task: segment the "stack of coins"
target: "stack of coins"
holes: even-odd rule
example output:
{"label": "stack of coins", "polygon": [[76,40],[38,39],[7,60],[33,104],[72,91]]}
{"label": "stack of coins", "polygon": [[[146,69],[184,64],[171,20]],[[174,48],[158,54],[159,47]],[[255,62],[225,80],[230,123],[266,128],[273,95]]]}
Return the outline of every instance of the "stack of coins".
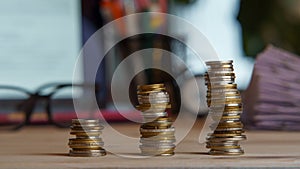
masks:
{"label": "stack of coins", "polygon": [[210,148],[209,154],[214,155],[239,155],[244,154],[244,150],[240,147],[239,142],[246,139],[246,136],[244,135],[243,124],[241,123],[240,116],[242,112],[242,103],[241,96],[239,92],[235,83],[235,75],[232,63],[234,61],[230,60],[228,61],[214,61],[206,62],[208,69],[208,73],[205,74],[205,79],[208,90],[207,91],[207,102],[212,118],[215,114],[215,123],[217,124],[212,124],[212,126],[218,125],[217,126],[213,133],[209,133],[207,139],[207,148]]}
{"label": "stack of coins", "polygon": [[93,157],[102,156],[106,155],[106,152],[104,148],[103,149],[104,143],[101,137],[100,136],[104,127],[100,125],[99,120],[72,119],[72,124],[70,134],[77,136],[74,138],[70,138],[68,144],[71,149],[69,153],[70,156],[87,157]]}
{"label": "stack of coins", "polygon": [[140,148],[143,155],[159,155],[164,156],[173,155],[175,148],[175,144],[174,144],[176,140],[174,135],[175,131],[175,127],[172,127],[173,122],[168,116],[167,109],[171,108],[170,102],[169,95],[166,91],[164,84],[152,84],[148,85],[142,85],[137,87],[138,100],[139,104],[136,108],[141,111],[144,119],[144,123],[140,126],[140,130],[141,136],[140,141],[141,143]]}

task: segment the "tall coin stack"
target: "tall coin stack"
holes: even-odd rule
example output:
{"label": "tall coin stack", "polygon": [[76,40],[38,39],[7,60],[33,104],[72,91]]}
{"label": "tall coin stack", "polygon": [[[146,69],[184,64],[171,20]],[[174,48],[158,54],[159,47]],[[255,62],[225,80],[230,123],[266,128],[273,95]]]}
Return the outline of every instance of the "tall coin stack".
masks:
{"label": "tall coin stack", "polygon": [[176,140],[174,135],[175,131],[175,127],[172,127],[173,122],[168,116],[166,109],[171,108],[170,102],[169,95],[166,91],[164,84],[151,84],[149,85],[141,85],[137,87],[138,101],[140,105],[136,105],[137,109],[141,111],[144,119],[144,123],[140,127],[140,132],[141,136],[140,140],[141,146],[140,144],[141,153],[144,155],[153,155],[160,156],[158,155],[164,156],[173,155],[175,148],[175,144],[174,144]]}
{"label": "tall coin stack", "polygon": [[206,147],[210,149],[209,154],[214,155],[240,155],[244,154],[244,150],[239,146],[239,141],[246,140],[246,136],[244,134],[243,125],[240,119],[240,116],[242,112],[242,103],[241,96],[237,88],[237,84],[235,82],[235,75],[232,63],[234,62],[231,60],[227,61],[214,61],[206,62],[208,69],[208,73],[205,74],[205,79],[207,87],[207,103],[211,114],[214,119],[216,123],[211,126],[217,126],[213,133],[209,133],[207,139],[207,145]]}
{"label": "tall coin stack", "polygon": [[70,156],[87,157],[93,157],[102,156],[106,155],[106,152],[104,148],[103,149],[104,143],[100,136],[104,127],[100,125],[99,120],[73,119],[72,120],[72,124],[70,134],[77,136],[74,138],[70,138],[68,144],[71,149],[69,153]]}

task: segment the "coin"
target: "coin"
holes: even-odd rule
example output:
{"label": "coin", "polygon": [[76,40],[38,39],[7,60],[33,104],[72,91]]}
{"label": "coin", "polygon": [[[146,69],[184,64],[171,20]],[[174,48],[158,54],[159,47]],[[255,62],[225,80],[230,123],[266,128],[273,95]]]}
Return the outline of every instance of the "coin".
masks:
{"label": "coin", "polygon": [[104,147],[103,149],[104,143],[100,136],[102,133],[103,126],[99,124],[99,120],[95,119],[95,120],[91,119],[85,120],[87,119],[72,119],[72,126],[69,128],[71,129],[70,134],[76,136],[76,138],[70,138],[68,144],[71,149],[70,148],[69,155],[71,156],[90,157],[101,156],[106,154]]}
{"label": "coin", "polygon": [[70,133],[71,135],[82,136],[99,136],[99,135],[103,133],[99,131],[90,132],[88,131],[81,131],[83,132],[75,131],[71,131]]}
{"label": "coin", "polygon": [[245,140],[246,138],[246,136],[244,135],[240,135],[236,136],[229,136],[225,137],[215,136],[209,136],[207,139],[210,141],[238,141]]}
{"label": "coin", "polygon": [[85,150],[77,149],[73,149],[69,151],[69,155],[71,156],[80,157],[95,157],[102,156],[106,155],[106,151],[104,149],[96,150]]}
{"label": "coin", "polygon": [[214,65],[227,64],[232,64],[233,62],[233,60],[229,60],[225,61],[209,61],[205,62],[207,66],[208,65]]}
{"label": "coin", "polygon": [[150,90],[154,88],[164,88],[164,84],[150,84],[146,85],[138,85],[137,87],[138,91],[139,89],[144,90]]}
{"label": "coin", "polygon": [[169,119],[166,117],[160,117],[151,122],[144,123],[141,127],[141,128],[146,129],[157,129],[170,128],[173,122]]}
{"label": "coin", "polygon": [[175,131],[175,127],[172,127],[173,121],[167,117],[168,113],[164,110],[171,108],[170,100],[169,95],[165,88],[165,84],[149,84],[147,85],[139,85],[137,88],[137,92],[138,104],[136,108],[141,111],[145,122],[140,127],[140,132],[141,136],[140,141],[141,145],[140,146],[141,153],[144,155],[173,155],[174,153],[175,146],[174,144],[176,140],[174,135]]}
{"label": "coin", "polygon": [[244,133],[243,125],[240,121],[240,116],[242,112],[242,99],[235,83],[235,74],[233,70],[232,60],[227,61],[217,61],[207,62],[208,72],[204,76],[205,80],[205,84],[207,87],[207,92],[206,99],[207,103],[211,117],[214,121],[209,127],[215,131],[207,135],[207,148],[210,148],[209,154],[214,155],[240,155],[245,152],[239,146],[238,142],[246,139],[246,136],[241,134]]}
{"label": "coin", "polygon": [[232,151],[218,150],[212,150],[208,153],[211,155],[240,155],[244,154],[244,151],[240,149],[241,150],[236,151]]}
{"label": "coin", "polygon": [[242,130],[230,130],[232,131],[224,130],[216,130],[215,129],[214,134],[241,134],[245,132],[245,131],[241,129]]}
{"label": "coin", "polygon": [[93,126],[89,125],[81,126],[83,125],[72,125],[70,128],[73,130],[100,130],[104,129],[104,126],[97,125]]}
{"label": "coin", "polygon": [[80,138],[82,139],[76,138],[71,138],[69,139],[69,143],[80,143],[95,142],[102,142],[102,140],[100,137],[96,139],[86,138]]}
{"label": "coin", "polygon": [[148,91],[137,91],[137,94],[142,95],[148,95],[155,94],[159,92],[164,91],[163,88],[158,88]]}

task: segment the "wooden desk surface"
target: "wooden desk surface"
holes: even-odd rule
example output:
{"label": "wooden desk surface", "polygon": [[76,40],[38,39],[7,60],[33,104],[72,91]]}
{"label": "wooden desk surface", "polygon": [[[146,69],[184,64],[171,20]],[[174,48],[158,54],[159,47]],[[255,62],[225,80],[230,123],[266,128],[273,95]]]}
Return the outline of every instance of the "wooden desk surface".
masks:
{"label": "wooden desk surface", "polygon": [[[26,127],[17,132],[9,133],[0,133],[0,168],[91,168],[242,168],[259,167],[286,168],[291,167],[300,168],[300,132],[294,132],[257,131],[247,131],[246,133],[248,140],[240,143],[245,151],[245,155],[236,157],[232,156],[227,157],[221,156],[211,156],[206,154],[207,150],[204,145],[198,143],[198,137],[202,123],[198,120],[193,129],[185,139],[177,146],[175,155],[170,157],[155,157],[143,159],[134,159],[121,157],[111,154],[101,157],[71,157],[67,155],[69,149],[67,145],[69,137],[69,129],[60,129],[50,126],[36,126]],[[112,124],[117,129],[127,131],[129,135],[138,137],[139,125],[130,125],[124,123],[120,124]],[[125,150],[130,151],[132,147],[128,146],[124,143]],[[110,140],[104,138],[106,145]]]}

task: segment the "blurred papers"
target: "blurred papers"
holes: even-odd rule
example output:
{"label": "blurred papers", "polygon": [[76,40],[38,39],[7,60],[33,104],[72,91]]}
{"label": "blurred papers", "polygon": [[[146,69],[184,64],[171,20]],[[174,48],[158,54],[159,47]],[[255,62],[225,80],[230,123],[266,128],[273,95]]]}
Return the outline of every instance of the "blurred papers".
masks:
{"label": "blurred papers", "polygon": [[254,70],[250,84],[247,90],[243,93],[244,111],[243,120],[246,127],[256,129],[281,130],[300,130],[300,60],[299,56],[293,54],[278,48],[269,45],[263,52],[258,55],[254,66]]}

